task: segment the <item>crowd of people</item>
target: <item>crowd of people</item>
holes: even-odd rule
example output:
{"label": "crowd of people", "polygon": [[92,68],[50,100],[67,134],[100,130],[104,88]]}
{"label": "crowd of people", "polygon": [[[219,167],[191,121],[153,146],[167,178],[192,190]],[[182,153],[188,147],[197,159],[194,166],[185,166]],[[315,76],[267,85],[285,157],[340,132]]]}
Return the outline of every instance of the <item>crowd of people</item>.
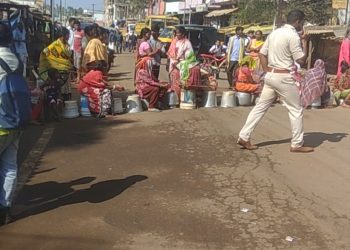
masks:
{"label": "crowd of people", "polygon": [[[8,223],[8,212],[11,206],[16,183],[17,171],[17,154],[22,125],[29,119],[26,111],[32,109],[32,119],[38,119],[37,107],[45,107],[54,119],[59,119],[64,102],[72,98],[71,80],[73,75],[79,94],[87,97],[90,112],[98,117],[104,117],[111,112],[112,90],[123,91],[123,87],[117,84],[111,85],[108,80],[108,74],[113,58],[113,54],[121,52],[122,41],[118,30],[111,31],[94,24],[82,29],[78,20],[71,18],[68,27],[57,27],[55,40],[41,51],[38,69],[38,77],[42,82],[37,88],[25,90],[19,88],[27,74],[24,70],[28,55],[25,40],[25,30],[20,21],[13,30],[5,22],[0,22],[0,90],[1,94],[0,113],[0,225]],[[330,95],[324,61],[317,60],[312,69],[302,73],[300,66],[306,62],[308,37],[301,33],[305,16],[302,11],[296,10],[288,13],[287,24],[271,33],[264,42],[262,31],[249,32],[245,36],[243,27],[237,27],[235,35],[230,38],[226,46],[219,41],[208,51],[218,57],[226,57],[228,82],[230,87],[240,92],[260,94],[260,99],[250,113],[244,126],[240,132],[237,143],[246,149],[253,150],[258,148],[250,142],[251,135],[259,122],[277,97],[281,98],[289,113],[292,129],[292,139],[290,151],[304,153],[313,152],[312,148],[304,146],[303,133],[303,110],[317,97]],[[128,49],[135,50],[135,92],[148,103],[148,110],[158,112],[162,101],[167,92],[174,92],[179,98],[181,89],[200,86],[205,81],[209,88],[217,89],[217,82],[206,65],[198,61],[184,27],[178,26],[175,30],[173,39],[167,52],[159,39],[159,27],[143,28],[138,40],[132,34],[128,38]],[[333,92],[337,102],[345,107],[350,107],[350,28],[340,48],[338,77]],[[169,81],[159,80],[161,57],[166,55],[169,61]],[[38,98],[31,108],[30,96]],[[12,98],[11,91],[16,92],[16,101]],[[8,99],[11,99],[10,106],[4,105]],[[9,87],[15,80],[18,86]],[[205,75],[206,81],[202,80]]]}
{"label": "crowd of people", "polygon": [[[187,30],[180,26],[175,29],[172,41],[167,51],[159,40],[159,27],[153,27],[152,30],[145,28],[141,31],[141,36],[137,43],[136,54],[136,60],[135,83],[137,91],[141,97],[145,99],[149,104],[149,111],[159,111],[159,108],[164,108],[164,97],[166,92],[173,92],[180,100],[181,90],[184,89],[209,89],[216,90],[217,86],[217,82],[209,65],[200,63],[196,56],[192,45],[190,41],[187,37]],[[169,78],[169,82],[159,80],[159,76],[161,60],[165,55],[168,59],[167,69]]]}

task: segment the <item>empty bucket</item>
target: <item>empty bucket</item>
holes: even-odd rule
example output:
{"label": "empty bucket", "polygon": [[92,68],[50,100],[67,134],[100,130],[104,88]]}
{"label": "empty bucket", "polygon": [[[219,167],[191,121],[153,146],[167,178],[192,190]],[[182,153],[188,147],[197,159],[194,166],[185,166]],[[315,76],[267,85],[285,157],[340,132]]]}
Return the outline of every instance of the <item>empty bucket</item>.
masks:
{"label": "empty bucket", "polygon": [[112,101],[112,114],[120,114],[124,112],[122,102],[122,98],[113,98]]}
{"label": "empty bucket", "polygon": [[135,94],[128,96],[126,103],[127,107],[127,112],[130,113],[136,113],[141,112],[143,111],[141,101],[140,96],[136,94]]}
{"label": "empty bucket", "polygon": [[181,99],[180,108],[183,109],[195,109],[196,107],[196,95],[194,90],[182,90],[181,93]]}
{"label": "empty bucket", "polygon": [[227,108],[230,107],[236,107],[237,105],[235,92],[233,91],[224,91],[222,95],[221,103],[221,107]]}
{"label": "empty bucket", "polygon": [[91,113],[89,109],[88,100],[87,96],[81,95],[80,102],[80,107],[81,115],[84,117],[91,117]]}
{"label": "empty bucket", "polygon": [[321,107],[321,97],[317,97],[311,104],[311,108],[313,109],[317,109]]}
{"label": "empty bucket", "polygon": [[236,95],[238,102],[239,105],[242,106],[251,106],[252,102],[251,98],[251,94],[249,93],[241,92],[237,92]]}
{"label": "empty bucket", "polygon": [[171,107],[177,107],[175,106],[179,105],[179,100],[177,94],[173,91],[169,92],[167,92],[166,97],[166,101],[168,106]]}
{"label": "empty bucket", "polygon": [[64,108],[62,116],[65,118],[75,118],[79,117],[79,111],[77,103],[77,101],[66,101],[65,100],[64,105],[65,103]]}
{"label": "empty bucket", "polygon": [[202,103],[203,107],[208,108],[218,107],[217,106],[217,100],[216,91],[206,91],[208,92],[204,92],[204,94],[202,98]]}

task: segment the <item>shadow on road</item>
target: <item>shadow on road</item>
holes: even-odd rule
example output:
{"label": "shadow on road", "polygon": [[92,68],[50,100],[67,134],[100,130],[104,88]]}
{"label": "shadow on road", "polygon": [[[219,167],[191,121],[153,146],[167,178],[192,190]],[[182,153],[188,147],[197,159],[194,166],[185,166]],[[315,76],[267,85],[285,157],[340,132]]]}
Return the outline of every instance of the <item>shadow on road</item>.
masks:
{"label": "shadow on road", "polygon": [[133,123],[134,121],[122,119],[119,118],[110,120],[106,119],[85,118],[83,119],[79,119],[65,120],[64,122],[56,124],[55,130],[48,146],[47,151],[51,151],[60,148],[68,149],[76,147],[89,146],[97,143],[105,137],[106,132],[110,132],[111,128],[119,126],[125,124]]}
{"label": "shadow on road", "polygon": [[117,73],[109,73],[109,75],[107,76],[111,77],[115,77],[126,76],[132,73],[133,72],[119,72]]}
{"label": "shadow on road", "polygon": [[[61,149],[68,150],[74,148],[81,148],[85,146],[89,146],[97,143],[104,138],[106,131],[110,131],[110,129],[125,124],[134,123],[134,121],[122,119],[118,118],[104,119],[89,118],[65,119],[62,121],[54,124],[54,128],[53,133],[48,143],[39,155],[29,156],[32,150],[36,151],[37,144],[43,137],[43,130],[49,125],[30,127],[24,132],[20,141],[20,145],[18,155],[18,160],[20,167],[27,158],[32,165],[31,169],[27,169],[30,173],[25,173],[24,179],[28,181],[38,174],[48,172],[51,170],[39,170],[37,166],[40,166],[43,154]],[[22,169],[20,169],[20,175],[22,175]]]}
{"label": "shadow on road", "polygon": [[89,188],[76,190],[72,187],[87,184],[92,182],[97,178],[93,177],[85,177],[64,183],[54,182],[54,181],[31,185],[25,185],[17,200],[14,209],[14,214],[13,219],[18,220],[30,216],[46,212],[64,206],[86,202],[93,203],[101,203],[114,198],[122,193],[136,183],[147,179],[148,177],[141,175],[135,175],[122,179],[117,179],[99,182],[91,185]]}
{"label": "shadow on road", "polygon": [[[347,137],[349,135],[346,133],[331,133],[331,134],[320,132],[310,132],[304,134],[304,138],[305,144],[306,146],[315,147],[315,148],[320,146],[321,145],[326,141],[334,143],[339,142],[343,139]],[[256,145],[260,147],[265,147],[267,146],[283,144],[290,143],[291,139],[291,138],[286,139],[273,141],[271,141],[263,142]]]}
{"label": "shadow on road", "polygon": [[132,72],[119,72],[117,73],[109,73],[109,75],[108,76],[110,81],[115,81],[130,80],[132,79],[131,74],[132,76]]}

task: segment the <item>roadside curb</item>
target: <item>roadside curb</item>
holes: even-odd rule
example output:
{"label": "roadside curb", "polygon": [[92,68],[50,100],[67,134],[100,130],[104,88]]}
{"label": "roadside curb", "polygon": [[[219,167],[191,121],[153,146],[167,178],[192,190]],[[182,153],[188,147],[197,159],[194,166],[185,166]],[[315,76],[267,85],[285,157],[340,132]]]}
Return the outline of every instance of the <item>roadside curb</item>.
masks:
{"label": "roadside curb", "polygon": [[19,167],[16,191],[15,192],[13,201],[14,200],[15,201],[18,195],[30,177],[32,173],[43,154],[53,134],[55,127],[51,124],[46,127],[45,127],[43,132],[40,137],[31,150],[25,159]]}

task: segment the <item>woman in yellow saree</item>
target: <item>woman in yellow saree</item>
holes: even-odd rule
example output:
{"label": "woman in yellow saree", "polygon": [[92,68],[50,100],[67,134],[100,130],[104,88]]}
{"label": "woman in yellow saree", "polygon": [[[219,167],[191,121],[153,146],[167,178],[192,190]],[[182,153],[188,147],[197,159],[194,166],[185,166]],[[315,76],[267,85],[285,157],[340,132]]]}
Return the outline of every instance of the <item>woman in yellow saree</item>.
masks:
{"label": "woman in yellow saree", "polygon": [[70,71],[72,68],[71,56],[68,43],[69,36],[69,32],[67,28],[63,28],[57,33],[58,39],[53,42],[41,52],[40,56],[39,67],[39,74],[43,80],[48,80],[48,74],[49,69],[55,69],[59,71],[63,84],[61,88],[61,92],[62,96],[65,100],[69,100],[71,97],[71,89],[70,84],[68,81]]}
{"label": "woman in yellow saree", "polygon": [[259,59],[259,52],[263,45],[264,44],[262,31],[259,30],[255,32],[255,38],[253,39],[252,40],[248,46],[247,51],[249,52],[249,56],[253,58],[255,62],[253,65],[253,68],[251,68],[252,70],[257,69],[259,70],[260,66]]}
{"label": "woman in yellow saree", "polygon": [[85,50],[84,49],[84,53],[82,61],[82,67],[85,72],[87,72],[94,68],[95,68],[97,62],[99,62],[103,61],[107,63],[108,66],[108,51],[106,46],[104,42],[107,38],[107,34],[105,30],[103,28],[99,27],[93,27],[93,31],[92,29],[91,34],[92,39],[89,42]]}

